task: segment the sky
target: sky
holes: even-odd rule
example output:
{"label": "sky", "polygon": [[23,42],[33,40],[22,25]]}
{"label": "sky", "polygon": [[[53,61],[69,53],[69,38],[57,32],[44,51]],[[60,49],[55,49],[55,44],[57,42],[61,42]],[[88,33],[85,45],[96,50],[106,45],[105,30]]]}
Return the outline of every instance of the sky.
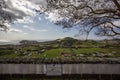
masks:
{"label": "sky", "polygon": [[[54,13],[54,12],[43,14],[39,14],[34,11],[36,10],[40,10],[42,12],[44,8],[45,6],[46,8],[46,0],[5,0],[7,5],[7,7],[2,9],[13,16],[11,17],[16,20],[11,24],[6,24],[8,27],[9,28],[7,32],[1,31],[0,32],[0,41],[5,42],[17,40],[52,40],[60,38],[68,37],[72,37],[80,39],[85,39],[85,37],[84,35],[77,37],[74,36],[79,33],[77,28],[65,29],[63,29],[62,26],[55,25],[54,23],[56,20],[60,20],[59,15]],[[99,39],[101,38],[97,37],[92,33],[89,35],[89,39]],[[119,24],[118,22],[117,24]]]}
{"label": "sky", "polygon": [[53,13],[45,14],[41,14],[41,15],[35,12],[34,9],[39,10],[41,10],[42,12],[41,6],[45,7],[46,5],[45,0],[5,0],[7,5],[8,4],[10,4],[6,6],[8,7],[2,10],[4,10],[9,13],[12,14],[14,20],[15,19],[17,20],[13,22],[15,23],[13,24],[8,24],[6,23],[7,27],[8,25],[9,30],[7,32],[1,31],[0,32],[0,41],[3,42],[11,41],[16,40],[51,40],[60,38],[69,37],[74,37],[78,32],[78,30],[74,28],[68,29],[63,29],[62,26],[55,25],[54,23],[55,21],[60,19],[57,14]]}
{"label": "sky", "polygon": [[32,16],[28,22],[28,20],[24,22],[20,23],[18,22],[14,24],[11,24],[10,26],[10,30],[7,32],[0,32],[0,40],[2,41],[17,40],[51,40],[60,38],[69,37],[67,36],[72,37],[74,37],[75,34],[77,34],[77,30],[73,28],[74,29],[63,29],[62,26],[55,25],[54,23],[50,22],[50,20],[49,20],[43,15],[37,15],[33,17]]}
{"label": "sky", "polygon": [[[13,24],[9,25],[9,27],[10,27],[8,31],[6,32],[1,31],[0,34],[0,41],[7,42],[7,41],[20,40],[51,40],[67,37],[71,37],[79,39],[83,39],[86,37],[84,36],[80,37],[79,35],[79,37],[75,37],[76,34],[78,34],[78,30],[77,28],[63,29],[62,26],[56,25],[49,20],[45,15],[37,15],[29,18],[28,16],[28,20],[26,20],[23,22],[17,22]],[[91,34],[89,38],[92,39],[94,39],[95,35]]]}

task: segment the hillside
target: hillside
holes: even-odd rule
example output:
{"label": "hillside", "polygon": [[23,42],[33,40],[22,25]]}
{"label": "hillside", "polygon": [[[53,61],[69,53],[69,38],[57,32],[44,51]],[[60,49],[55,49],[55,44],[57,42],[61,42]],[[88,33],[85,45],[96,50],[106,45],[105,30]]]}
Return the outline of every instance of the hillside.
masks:
{"label": "hillside", "polygon": [[23,44],[37,44],[38,42],[39,41],[31,40],[23,40],[18,43]]}
{"label": "hillside", "polygon": [[30,60],[33,59],[38,59],[47,62],[51,62],[57,61],[58,63],[61,59],[64,62],[71,62],[69,61],[76,62],[83,61],[87,62],[92,61],[103,61],[107,59],[111,62],[114,61],[120,62],[120,45],[118,45],[120,42],[120,41],[115,39],[113,40],[103,40],[99,41],[89,40],[86,41],[74,39],[75,38],[66,37],[66,38],[54,40],[52,41],[47,41],[43,42],[24,40],[20,41],[21,44],[19,45],[0,45],[0,60],[2,60],[2,61],[7,58],[7,60],[12,59],[13,62],[16,58],[18,59],[23,62],[25,62],[22,60],[25,60],[29,58]]}

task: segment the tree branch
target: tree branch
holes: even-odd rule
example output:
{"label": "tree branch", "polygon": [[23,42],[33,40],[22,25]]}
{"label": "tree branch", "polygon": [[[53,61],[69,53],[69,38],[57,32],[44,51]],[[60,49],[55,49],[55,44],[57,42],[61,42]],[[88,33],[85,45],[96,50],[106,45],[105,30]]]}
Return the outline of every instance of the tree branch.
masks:
{"label": "tree branch", "polygon": [[118,9],[120,13],[120,5],[117,0],[112,0]]}

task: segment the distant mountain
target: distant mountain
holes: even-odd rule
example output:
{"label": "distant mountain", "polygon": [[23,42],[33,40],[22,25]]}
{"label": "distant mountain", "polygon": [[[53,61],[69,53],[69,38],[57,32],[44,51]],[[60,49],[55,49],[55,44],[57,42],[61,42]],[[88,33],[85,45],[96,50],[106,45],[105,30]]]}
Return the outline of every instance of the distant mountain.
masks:
{"label": "distant mountain", "polygon": [[62,39],[58,39],[55,41],[57,41],[62,45],[60,46],[65,46],[63,47],[67,46],[65,47],[70,46],[71,46],[76,42],[80,40],[78,40],[70,37],[66,37]]}
{"label": "distant mountain", "polygon": [[23,44],[35,44],[40,43],[38,41],[34,40],[23,40],[18,43]]}
{"label": "distant mountain", "polygon": [[120,39],[116,39],[104,40],[96,40],[98,41],[90,40],[85,41],[83,40],[79,40],[74,38],[68,37],[66,37],[64,38],[53,40],[23,40],[19,41],[21,40],[8,41],[4,42],[6,41],[0,41],[0,45],[9,45],[9,44],[13,45],[26,44],[36,44],[40,43],[38,44],[42,43],[46,43],[44,44],[48,43],[52,44],[57,43],[64,45],[70,46],[70,45],[82,43],[88,44],[87,43],[95,44],[99,43],[104,44],[109,44],[107,43],[112,44],[120,44]]}
{"label": "distant mountain", "polygon": [[14,45],[18,45],[19,43],[19,41],[17,40],[15,41],[5,41],[7,42],[0,41],[0,45],[11,45],[9,44]]}
{"label": "distant mountain", "polygon": [[57,41],[64,42],[64,41],[73,42],[78,41],[78,40],[70,37],[66,37],[62,39],[57,39]]}
{"label": "distant mountain", "polygon": [[54,40],[50,40],[44,39],[42,40],[19,40],[7,41],[0,41],[0,45],[13,45],[26,44],[35,44],[43,42],[52,41]]}

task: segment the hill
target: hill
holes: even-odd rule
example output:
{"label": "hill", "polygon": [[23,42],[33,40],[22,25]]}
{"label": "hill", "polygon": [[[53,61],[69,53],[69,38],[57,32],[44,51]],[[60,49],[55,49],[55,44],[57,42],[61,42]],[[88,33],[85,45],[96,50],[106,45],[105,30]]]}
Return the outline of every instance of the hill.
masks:
{"label": "hill", "polygon": [[23,40],[18,43],[22,44],[37,44],[38,42],[34,40]]}

